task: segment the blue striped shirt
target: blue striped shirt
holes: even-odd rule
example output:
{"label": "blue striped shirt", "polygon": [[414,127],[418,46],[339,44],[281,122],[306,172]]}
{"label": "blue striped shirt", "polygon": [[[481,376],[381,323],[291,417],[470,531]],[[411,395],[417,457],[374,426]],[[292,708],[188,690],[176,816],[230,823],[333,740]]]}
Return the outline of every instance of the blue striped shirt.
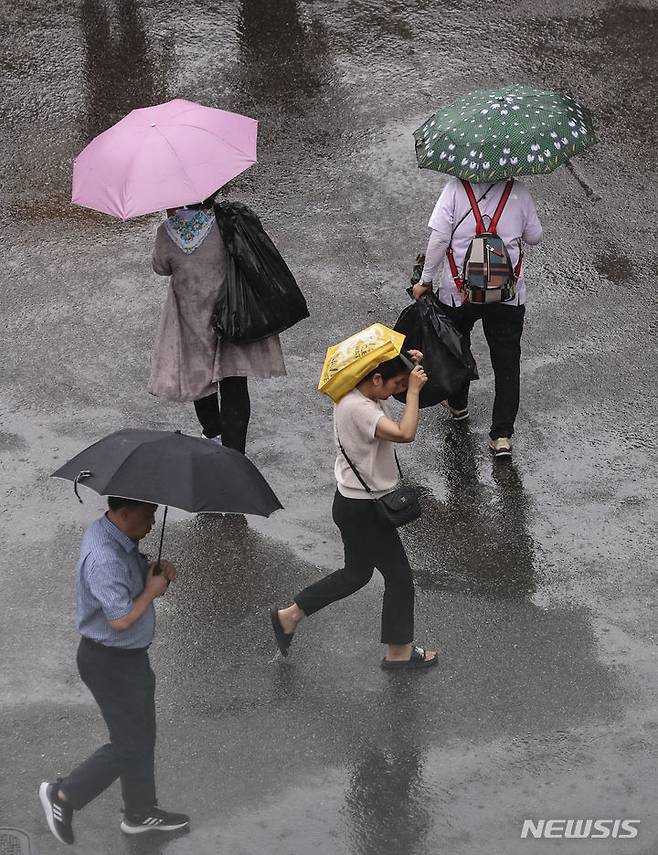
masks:
{"label": "blue striped shirt", "polygon": [[84,636],[108,646],[123,648],[144,648],[152,642],[155,629],[155,610],[153,602],[133,625],[123,632],[115,631],[109,622],[126,616],[133,609],[133,600],[143,592],[148,568],[148,560],[138,551],[138,543],[119,530],[107,517],[103,516],[92,523],[83,536],[77,569],[76,592],[76,614],[78,631]]}

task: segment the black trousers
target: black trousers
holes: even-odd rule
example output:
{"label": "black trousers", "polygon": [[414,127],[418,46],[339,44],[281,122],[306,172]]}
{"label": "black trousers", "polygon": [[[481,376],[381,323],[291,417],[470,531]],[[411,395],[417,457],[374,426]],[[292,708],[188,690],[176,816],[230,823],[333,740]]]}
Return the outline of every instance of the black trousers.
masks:
{"label": "black trousers", "polygon": [[110,786],[116,779],[120,778],[126,814],[136,816],[146,813],[157,803],[154,776],[154,752],[156,737],[155,698],[155,676],[151,668],[146,650],[122,652],[93,645],[83,638],[78,648],[77,661],[80,676],[91,692],[99,707],[109,731],[110,742],[100,748],[65,778],[60,786],[72,807],[78,811]]}
{"label": "black trousers", "polygon": [[376,567],[383,576],[385,584],[381,625],[381,642],[389,644],[408,644],[414,638],[414,583],[408,559],[396,529],[389,527],[379,519],[371,500],[345,498],[337,490],[333,504],[333,518],[340,531],[344,546],[345,566],[304,589],[295,598],[295,602],[306,615],[310,615],[330,604],[353,594],[369,582]]}
{"label": "black trousers", "polygon": [[[472,329],[477,320],[482,320],[484,334],[488,344],[495,381],[495,393],[490,434],[491,439],[512,436],[519,406],[520,384],[520,343],[524,325],[525,306],[507,306],[499,303],[486,305],[467,303],[457,308],[441,303],[441,308],[454,322],[470,343]],[[459,394],[448,402],[454,409],[465,409],[468,404],[469,385],[468,381]]]}
{"label": "black trousers", "polygon": [[250,415],[250,401],[246,377],[229,377],[219,381],[219,395],[215,393],[194,402],[196,414],[205,436],[211,438],[221,435],[223,445],[245,453],[247,432]]}

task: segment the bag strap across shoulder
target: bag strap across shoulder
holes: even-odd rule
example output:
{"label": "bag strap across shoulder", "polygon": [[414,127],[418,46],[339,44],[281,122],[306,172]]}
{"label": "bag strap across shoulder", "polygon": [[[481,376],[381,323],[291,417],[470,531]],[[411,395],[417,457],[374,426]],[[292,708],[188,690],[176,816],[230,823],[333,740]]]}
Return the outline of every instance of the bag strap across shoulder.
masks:
{"label": "bag strap across shoulder", "polygon": [[[446,253],[452,277],[455,282],[458,292],[462,292],[463,288],[463,284],[454,258],[454,254],[452,248],[452,241],[456,231],[464,220],[473,212],[472,206],[461,218],[453,228],[450,237],[450,241]],[[494,185],[492,183],[476,202],[476,207],[479,213],[478,202],[481,202],[488,194]]]}
{"label": "bag strap across shoulder", "polygon": [[482,232],[486,231],[483,220],[475,194],[469,181],[463,180],[462,178],[461,182],[465,191],[473,213],[476,223],[476,235],[480,235]]}
{"label": "bag strap across shoulder", "polygon": [[489,231],[496,234],[497,225],[504,208],[508,200],[512,190],[514,182],[514,179],[510,179],[506,183],[505,187],[493,216],[491,219]]}
{"label": "bag strap across shoulder", "polygon": [[486,232],[496,234],[497,225],[513,188],[514,179],[511,179],[506,182],[503,192],[493,215],[490,219],[490,224],[488,228],[485,227],[483,218],[471,184],[467,181],[462,179],[461,181],[472,209],[476,222],[476,236]]}
{"label": "bag strap across shoulder", "polygon": [[[371,495],[372,491],[368,486],[364,480],[356,467],[348,456],[343,446],[337,432],[336,434],[339,447],[346,461],[354,473],[357,479],[368,493]],[[399,462],[397,454],[394,448],[394,455],[397,467],[401,478],[403,478],[403,474]]]}

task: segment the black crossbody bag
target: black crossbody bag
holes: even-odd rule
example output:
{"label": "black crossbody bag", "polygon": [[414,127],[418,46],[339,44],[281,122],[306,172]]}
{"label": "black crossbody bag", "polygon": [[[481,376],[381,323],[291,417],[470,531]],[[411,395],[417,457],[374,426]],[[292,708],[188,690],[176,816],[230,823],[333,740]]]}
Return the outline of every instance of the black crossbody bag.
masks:
{"label": "black crossbody bag", "polygon": [[[391,527],[400,527],[420,518],[422,511],[420,505],[418,493],[415,488],[407,486],[401,486],[377,499],[372,499],[376,511],[381,520]],[[350,459],[338,438],[339,447],[345,459],[357,478],[368,494],[372,494],[372,490],[367,485]],[[395,460],[401,479],[403,475],[396,452],[394,451]]]}

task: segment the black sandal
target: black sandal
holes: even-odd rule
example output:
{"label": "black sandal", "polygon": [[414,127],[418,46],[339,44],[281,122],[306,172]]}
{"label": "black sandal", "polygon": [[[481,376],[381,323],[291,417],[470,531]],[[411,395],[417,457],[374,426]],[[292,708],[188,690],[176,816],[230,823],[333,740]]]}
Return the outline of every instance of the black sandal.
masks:
{"label": "black sandal", "polygon": [[407,660],[391,661],[384,658],[381,664],[382,669],[387,670],[413,670],[424,669],[438,665],[438,654],[435,654],[433,658],[427,660],[425,648],[413,645],[412,648],[410,658]]}
{"label": "black sandal", "polygon": [[278,609],[272,606],[269,611],[271,621],[275,637],[276,643],[281,654],[284,658],[288,656],[288,650],[293,639],[293,633],[285,633],[278,616]]}

